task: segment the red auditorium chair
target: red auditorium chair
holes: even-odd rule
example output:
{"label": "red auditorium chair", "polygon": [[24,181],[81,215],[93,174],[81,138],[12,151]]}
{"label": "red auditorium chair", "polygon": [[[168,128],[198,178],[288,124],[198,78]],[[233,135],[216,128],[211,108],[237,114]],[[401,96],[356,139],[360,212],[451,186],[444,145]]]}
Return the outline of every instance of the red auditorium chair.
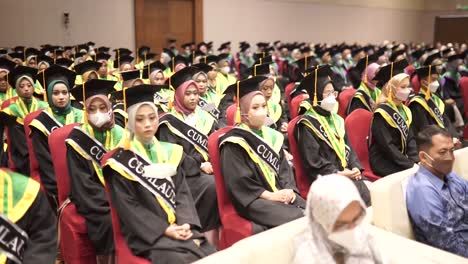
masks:
{"label": "red auditorium chair", "polygon": [[304,100],[309,98],[310,97],[306,94],[300,94],[292,99],[290,106],[290,113],[291,119],[294,119],[297,115],[298,117],[298,112],[301,104]]}
{"label": "red auditorium chair", "polygon": [[346,112],[350,101],[354,95],[356,91],[356,89],[352,88],[348,89],[343,90],[340,94],[339,94],[337,99],[339,104],[338,113],[344,120],[346,117]]}
{"label": "red auditorium chair", "polygon": [[307,199],[307,195],[311,184],[311,182],[304,169],[296,139],[294,131],[298,121],[303,116],[297,116],[289,122],[288,127],[288,137],[290,146],[290,150],[293,157],[293,162],[294,166],[296,183],[299,191],[302,198]]}
{"label": "red auditorium chair", "polygon": [[[11,148],[9,147],[7,148],[8,158],[8,166],[11,171],[16,171],[16,167],[12,159],[12,157],[11,152],[10,154]],[[1,109],[3,109],[7,107],[12,103],[16,101],[18,97],[16,96],[2,102]],[[9,135],[9,131],[10,130],[6,129],[5,130],[7,141],[7,145],[10,146],[11,144]]]}
{"label": "red auditorium chair", "polygon": [[291,103],[291,95],[290,97],[291,92],[293,89],[295,85],[295,82],[292,82],[285,86],[285,94],[287,102],[289,107],[292,105],[290,105]]}
{"label": "red auditorium chair", "polygon": [[233,127],[225,127],[211,134],[208,140],[208,147],[210,159],[213,168],[216,186],[218,205],[222,226],[220,244],[220,249],[225,249],[241,239],[251,236],[253,231],[252,223],[238,215],[231,202],[225,187],[224,179],[221,173],[219,143],[219,137],[223,135]]}
{"label": "red auditorium chair", "polygon": [[[32,144],[32,140],[30,136],[31,130],[29,126],[29,124],[44,110],[42,109],[35,111],[27,115],[26,116],[24,120],[24,127],[26,138],[29,155],[30,161],[30,177],[37,181],[37,182],[41,183],[40,176],[39,173],[39,164],[34,154],[34,149]],[[41,189],[45,192],[46,192],[42,185],[42,183],[41,185]]]}
{"label": "red auditorium chair", "polygon": [[419,79],[418,75],[415,74],[411,79],[411,85],[413,89],[415,95],[417,95],[419,92],[420,88]]}
{"label": "red auditorium chair", "polygon": [[468,77],[462,77],[459,82],[460,89],[462,93],[463,98],[465,107],[464,108],[465,113],[465,118],[467,118],[468,120]]}
{"label": "red auditorium chair", "polygon": [[234,103],[227,108],[226,113],[227,125],[230,126],[234,126],[235,118],[237,107],[235,103]]}
{"label": "red auditorium chair", "polygon": [[[111,203],[109,188],[109,184],[106,184],[105,187],[109,203],[111,210],[112,223],[114,236],[114,242],[116,250],[116,254],[117,264],[125,264],[129,263],[136,264],[151,264],[149,261],[143,258],[135,256],[131,251],[126,242],[121,232],[119,219],[116,211],[113,207]],[[100,164],[105,164],[108,158],[109,158],[114,154],[115,150],[109,152],[105,154]]]}
{"label": "red auditorium chair", "polygon": [[404,69],[407,74],[411,76],[416,69],[414,65],[410,65],[408,66]]}
{"label": "red auditorium chair", "polygon": [[[74,203],[68,203],[62,210],[59,216],[60,250],[63,260],[68,264],[76,264],[85,263],[96,264],[96,255],[94,247],[88,237],[85,219],[76,210]],[[59,206],[62,207],[65,201],[69,197],[70,187],[66,156],[66,149],[65,140],[73,128],[79,124],[76,123],[67,125],[52,132],[48,140],[57,180]]]}
{"label": "red auditorium chair", "polygon": [[369,161],[369,156],[367,139],[369,132],[373,114],[369,111],[362,109],[357,109],[352,112],[345,120],[345,127],[348,138],[350,142],[351,146],[357,155],[361,163],[364,168],[363,175],[367,177],[370,181],[374,181],[380,179],[381,177],[374,174],[371,169]]}

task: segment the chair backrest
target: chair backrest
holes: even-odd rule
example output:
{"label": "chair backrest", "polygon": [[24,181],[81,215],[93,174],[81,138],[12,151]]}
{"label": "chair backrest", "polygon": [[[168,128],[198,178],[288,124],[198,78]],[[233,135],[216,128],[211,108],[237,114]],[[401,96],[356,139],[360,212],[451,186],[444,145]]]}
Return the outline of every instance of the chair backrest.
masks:
{"label": "chair backrest", "polygon": [[467,118],[468,120],[468,77],[464,76],[466,77],[462,77],[459,82],[460,89],[462,93],[465,107],[464,108],[464,112],[465,118]]}
{"label": "chair backrest", "polygon": [[228,196],[225,186],[224,179],[222,175],[220,163],[219,137],[231,130],[233,127],[229,126],[220,129],[211,134],[208,139],[208,147],[210,159],[213,168],[215,180],[217,196],[218,200],[218,206],[220,215],[223,215],[226,211],[227,208],[231,208],[233,207],[229,197]]}
{"label": "chair backrest", "polygon": [[24,120],[24,127],[26,138],[29,155],[30,163],[30,177],[37,181],[41,183],[39,172],[39,164],[36,158],[34,148],[32,144],[32,140],[30,136],[31,132],[29,125],[43,110],[44,109],[40,109],[40,110],[35,111],[27,115]]}
{"label": "chair backrest", "polygon": [[413,89],[415,95],[417,95],[418,94],[420,89],[419,78],[417,74],[415,74],[411,79],[411,85]]}
{"label": "chair backrest", "polygon": [[351,89],[346,89],[344,90],[339,94],[337,99],[339,104],[338,113],[343,119],[346,118],[346,112],[350,101],[354,95],[356,91],[357,90],[353,88]]}
{"label": "chair backrest", "polygon": [[290,108],[291,100],[291,95],[290,97],[291,92],[293,89],[295,85],[295,82],[292,82],[285,86],[285,94],[287,102]]}
{"label": "chair backrest", "polygon": [[293,119],[298,116],[298,113],[301,103],[305,100],[309,98],[308,94],[301,94],[297,96],[295,96],[291,101],[290,108],[290,115],[291,119]]}
{"label": "chair backrest", "polygon": [[[105,187],[108,200],[111,211],[112,223],[113,230],[114,236],[114,241],[116,252],[117,263],[122,264],[128,263],[141,264],[150,264],[150,262],[143,258],[135,256],[131,251],[126,242],[121,232],[119,219],[115,208],[113,208],[110,196],[109,185],[110,184],[106,184]],[[108,158],[112,157],[115,151],[116,150],[112,150],[105,154],[100,164],[105,164]]]}
{"label": "chair backrest", "polygon": [[235,118],[237,107],[235,103],[228,107],[226,111],[226,115],[227,125],[229,126],[233,126],[235,121]]}
{"label": "chair backrest", "polygon": [[371,171],[369,160],[369,154],[367,140],[368,137],[373,115],[370,111],[361,108],[357,109],[350,113],[345,120],[345,127],[348,138],[352,147],[365,170]]}
{"label": "chair backrest", "polygon": [[69,176],[68,172],[67,159],[66,161],[67,154],[67,150],[65,140],[75,126],[79,125],[79,123],[74,123],[62,127],[55,130],[50,134],[48,140],[55,173],[57,182],[58,198],[59,202],[59,206],[68,198],[70,190]]}
{"label": "chair backrest", "polygon": [[415,70],[416,69],[414,65],[411,65],[407,66],[404,70],[407,74],[411,76]]}
{"label": "chair backrest", "polygon": [[301,154],[297,145],[297,140],[295,136],[295,130],[297,123],[302,116],[297,116],[289,122],[288,127],[288,136],[290,147],[291,154],[294,156],[293,161],[295,172],[296,185],[297,185],[299,191],[302,198],[307,199],[307,195],[311,184],[310,180],[305,171],[304,168],[301,157]]}

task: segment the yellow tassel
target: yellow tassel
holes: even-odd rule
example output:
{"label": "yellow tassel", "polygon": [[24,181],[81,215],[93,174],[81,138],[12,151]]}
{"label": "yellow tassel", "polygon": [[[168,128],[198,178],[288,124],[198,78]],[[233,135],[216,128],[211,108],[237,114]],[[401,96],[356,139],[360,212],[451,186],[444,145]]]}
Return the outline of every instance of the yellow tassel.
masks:
{"label": "yellow tassel", "polygon": [[364,79],[364,83],[368,84],[367,83],[368,81],[367,78],[367,74],[368,60],[368,55],[366,55],[366,62],[365,66]]}
{"label": "yellow tassel", "polygon": [[318,73],[317,73],[319,66],[317,66],[314,72],[315,76],[314,91],[313,106],[317,106],[318,105],[317,90],[317,79]]}
{"label": "yellow tassel", "polygon": [[237,99],[236,104],[237,104],[235,120],[235,124],[240,124],[241,122],[241,117],[240,104],[239,89],[240,91],[239,86],[240,82],[238,80],[237,83],[237,96],[236,101]]}
{"label": "yellow tassel", "polygon": [[47,89],[48,88],[45,80],[45,71],[44,69],[42,73],[43,78],[43,82],[44,86],[45,86],[47,87],[43,87],[44,91],[45,91],[44,94],[44,102],[48,102],[47,93],[48,92]]}
{"label": "yellow tassel", "polygon": [[428,81],[427,79],[428,83],[426,88],[425,99],[426,101],[430,99],[431,98],[431,94],[430,87],[429,88],[431,81],[431,65],[429,65],[429,70]]}
{"label": "yellow tassel", "polygon": [[83,83],[82,86],[83,86],[82,90],[83,110],[84,116],[83,114],[83,119],[84,123],[87,123],[88,122],[86,110],[86,106],[85,99],[86,101],[85,94],[85,83]]}
{"label": "yellow tassel", "polygon": [[131,146],[130,137],[130,136],[127,129],[125,129],[124,132],[124,138],[123,147],[125,150],[129,150]]}
{"label": "yellow tassel", "polygon": [[168,100],[168,108],[170,111],[173,107],[173,103],[170,97]]}

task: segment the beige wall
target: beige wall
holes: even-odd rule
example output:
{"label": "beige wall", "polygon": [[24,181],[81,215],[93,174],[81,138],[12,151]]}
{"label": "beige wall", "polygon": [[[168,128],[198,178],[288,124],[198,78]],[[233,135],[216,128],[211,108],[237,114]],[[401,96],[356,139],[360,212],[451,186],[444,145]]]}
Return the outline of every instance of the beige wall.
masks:
{"label": "beige wall", "polygon": [[[134,0],[0,0],[0,22],[2,34],[0,41],[0,47],[5,46],[23,45],[28,46],[38,46],[44,43],[69,45],[86,42],[90,40],[94,41],[98,46],[103,45],[115,47],[121,46],[133,49],[135,44],[134,21]],[[70,24],[67,30],[63,24],[63,12],[68,12],[70,16]]]}
{"label": "beige wall", "polygon": [[403,41],[431,42],[433,37],[434,17],[439,14],[460,14],[464,12],[448,11],[436,11],[443,9],[453,9],[458,1],[444,0],[445,5],[441,6],[437,4],[436,0],[416,0],[412,1],[402,0],[389,1],[385,0],[262,0],[255,1],[242,0],[204,0],[204,39],[210,41],[214,41],[216,48],[222,40],[232,40],[237,47],[237,42],[244,40],[254,43],[264,40],[273,41],[280,39],[284,41],[341,42],[379,43],[385,39]]}

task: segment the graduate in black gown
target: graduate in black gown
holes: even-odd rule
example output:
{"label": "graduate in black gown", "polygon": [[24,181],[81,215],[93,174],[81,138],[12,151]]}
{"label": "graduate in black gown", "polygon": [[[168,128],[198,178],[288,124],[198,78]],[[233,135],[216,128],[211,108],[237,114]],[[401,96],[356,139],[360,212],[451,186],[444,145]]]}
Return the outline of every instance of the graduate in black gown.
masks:
{"label": "graduate in black gown", "polygon": [[103,167],[105,178],[110,190],[111,204],[117,212],[123,236],[133,254],[143,257],[156,264],[175,263],[189,263],[215,252],[213,245],[212,247],[201,233],[201,227],[190,191],[186,181],[184,168],[190,167],[183,164],[191,161],[189,157],[185,155],[182,146],[157,140],[154,136],[159,124],[157,109],[153,102],[153,95],[160,87],[146,85],[123,90],[126,94],[125,107],[129,116],[128,127],[131,137],[124,142],[124,147],[116,149]]}
{"label": "graduate in black gown", "polygon": [[68,173],[70,177],[70,201],[76,206],[77,212],[85,218],[88,236],[94,247],[100,263],[112,262],[114,251],[114,243],[110,210],[104,186],[105,182],[100,165],[102,157],[106,152],[117,147],[124,133],[123,128],[115,124],[110,101],[107,96],[113,89],[115,82],[111,81],[92,79],[72,89],[71,92],[77,101],[83,101],[85,106],[85,122],[71,131],[66,140]]}
{"label": "graduate in black gown", "polygon": [[445,113],[445,105],[442,99],[436,94],[439,89],[439,84],[438,79],[439,75],[434,66],[430,65],[416,69],[420,86],[419,94],[415,95],[410,101],[408,105],[413,115],[413,131],[415,136],[428,125],[436,125],[447,130],[452,135],[455,144],[460,144],[459,136],[456,130]]}
{"label": "graduate in black gown", "polygon": [[[17,247],[16,254],[19,250],[20,254],[16,255],[14,251],[9,253],[22,259],[22,264],[34,264],[39,263],[50,264],[55,263],[57,252],[57,230],[55,214],[50,207],[47,199],[45,195],[40,189],[40,184],[29,177],[8,170],[4,168],[0,168],[0,180],[4,186],[5,192],[0,193],[0,203],[9,206],[2,206],[0,222],[2,226],[2,238],[0,242],[4,248],[5,242],[12,241],[5,238],[13,239],[13,236],[5,236],[6,232],[4,228],[8,226],[14,228],[13,226],[27,234],[26,243],[22,245],[22,240],[25,236],[14,236],[23,238],[16,242]],[[18,263],[9,258],[8,259],[3,251],[0,255],[0,262],[10,264]],[[14,229],[10,231],[10,235],[14,233]],[[4,224],[7,220],[10,224]],[[11,248],[11,242],[8,247]]]}
{"label": "graduate in black gown", "polygon": [[42,111],[30,124],[31,131],[30,136],[34,150],[33,154],[38,162],[40,180],[47,194],[55,206],[54,210],[56,210],[58,205],[58,200],[57,184],[48,142],[48,137],[52,131],[65,125],[74,123],[83,122],[83,114],[82,110],[77,109],[71,106],[70,95],[69,91],[74,85],[76,73],[58,65],[53,65],[44,71],[39,73],[37,77],[42,86],[46,88],[47,101],[50,106]]}
{"label": "graduate in black gown", "polygon": [[369,207],[370,203],[370,193],[364,181],[366,178],[360,174],[363,168],[357,156],[351,147],[345,130],[344,121],[338,114],[333,111],[336,107],[336,100],[337,92],[334,88],[334,84],[331,80],[332,74],[330,67],[327,65],[322,67],[318,67],[303,79],[298,89],[300,90],[304,89],[308,92],[312,105],[302,116],[298,122],[294,133],[301,156],[296,158],[301,158],[305,170],[311,182],[315,181],[318,175],[338,174],[351,179],[358,189],[362,198]]}
{"label": "graduate in black gown", "polygon": [[386,83],[382,93],[385,98],[385,103],[381,103],[374,112],[373,119],[371,124],[369,142],[369,159],[372,170],[376,175],[384,176],[411,168],[419,161],[412,125],[413,117],[409,108],[403,103],[407,100],[410,93],[409,84],[409,76],[404,73],[399,73],[393,76],[393,72],[402,72],[408,63],[402,63],[396,62],[382,67],[376,77],[382,82]]}
{"label": "graduate in black gown", "polygon": [[216,190],[212,166],[210,162],[207,147],[207,138],[216,129],[216,123],[214,117],[202,109],[198,105],[199,90],[196,82],[191,79],[195,73],[200,72],[199,68],[192,66],[180,70],[170,77],[171,85],[175,88],[174,103],[174,107],[170,112],[165,114],[161,117],[159,129],[156,136],[159,140],[181,145],[188,159],[192,165],[188,168],[184,168],[187,182],[193,197],[202,226],[203,232],[214,231],[206,235],[212,244],[216,244],[216,231],[220,224],[217,202]]}
{"label": "graduate in black gown", "polygon": [[226,90],[236,93],[239,98],[236,120],[237,126],[220,138],[220,160],[222,173],[225,181],[227,191],[235,208],[239,215],[253,222],[253,229],[254,233],[278,226],[303,216],[303,208],[305,208],[305,202],[300,196],[297,190],[293,176],[292,170],[284,155],[283,146],[284,136],[279,132],[264,125],[267,114],[266,101],[263,95],[259,90],[259,84],[267,78],[263,76],[254,76],[231,86]]}
{"label": "graduate in black gown", "polygon": [[26,115],[40,109],[46,108],[48,103],[35,99],[33,95],[36,79],[37,69],[23,66],[18,66],[7,75],[10,85],[15,88],[18,95],[18,99],[12,103],[6,108],[0,111],[0,126],[7,128],[10,143],[9,147],[9,151],[11,162],[9,167],[24,175],[30,175],[30,164],[29,155],[23,123]]}

